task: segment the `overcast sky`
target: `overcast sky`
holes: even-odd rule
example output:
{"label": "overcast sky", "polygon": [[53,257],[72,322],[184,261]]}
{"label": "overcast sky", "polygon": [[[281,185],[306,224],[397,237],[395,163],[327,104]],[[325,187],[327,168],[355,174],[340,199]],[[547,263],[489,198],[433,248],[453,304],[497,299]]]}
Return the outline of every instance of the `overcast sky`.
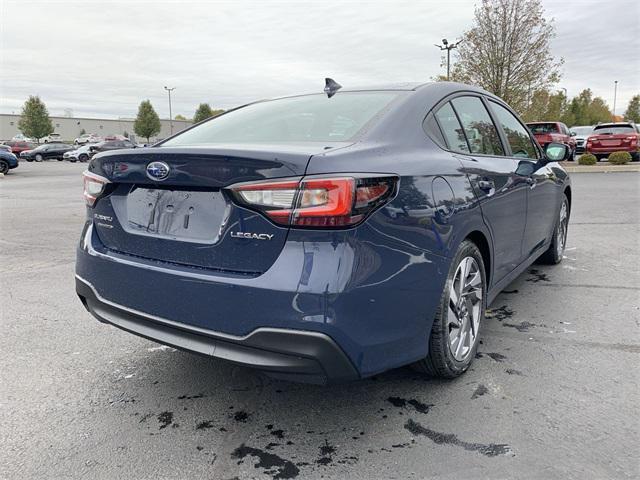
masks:
{"label": "overcast sky", "polygon": [[[149,98],[161,117],[168,117],[168,101],[163,86],[177,87],[173,94],[173,113],[192,117],[198,102],[208,102],[214,107],[228,108],[257,99],[322,90],[324,76],[331,76],[344,86],[407,81],[426,81],[440,73],[440,52],[432,45],[445,37],[452,41],[472,24],[474,0],[385,2],[281,1],[243,2],[140,1],[112,2],[87,0],[80,2],[56,1],[0,0],[0,113],[18,113],[28,95],[37,94],[46,102],[51,115],[62,115],[65,109],[71,109],[76,117],[134,117],[141,100]],[[563,79],[557,88],[566,88],[570,97],[589,87],[612,107],[614,79],[618,81],[617,113],[622,113],[632,95],[640,93],[640,0],[543,0],[549,18],[554,18],[558,37],[552,43],[553,54],[564,58]]]}

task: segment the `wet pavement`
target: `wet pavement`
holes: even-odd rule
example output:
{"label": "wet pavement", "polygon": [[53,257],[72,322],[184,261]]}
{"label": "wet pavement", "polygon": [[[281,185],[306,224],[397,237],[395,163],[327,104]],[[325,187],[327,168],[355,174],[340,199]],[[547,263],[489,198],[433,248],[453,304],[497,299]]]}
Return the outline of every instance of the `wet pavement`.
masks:
{"label": "wet pavement", "polygon": [[433,380],[405,368],[347,385],[321,387],[275,381],[247,369],[165,347],[98,323],[84,310],[74,293],[74,252],[84,216],[80,174],[84,165],[49,162],[22,165],[0,181],[1,366],[0,373],[0,478],[208,478],[213,479],[476,478],[640,478],[640,373],[640,173],[573,174],[574,200],[566,257],[558,267],[535,265],[505,289],[489,308],[476,361],[468,373],[453,381]]}

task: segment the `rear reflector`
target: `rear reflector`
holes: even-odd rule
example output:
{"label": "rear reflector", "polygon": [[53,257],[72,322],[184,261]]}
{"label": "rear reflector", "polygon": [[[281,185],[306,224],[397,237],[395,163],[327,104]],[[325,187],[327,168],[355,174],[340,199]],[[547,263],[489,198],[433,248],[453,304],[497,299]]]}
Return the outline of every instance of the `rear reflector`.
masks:
{"label": "rear reflector", "polygon": [[260,211],[277,224],[290,226],[318,228],[333,228],[351,226],[360,222],[370,213],[392,197],[397,183],[397,177],[387,176],[380,177],[358,176],[332,177],[312,177],[272,182],[271,181],[237,185],[229,187],[237,202],[248,208]]}

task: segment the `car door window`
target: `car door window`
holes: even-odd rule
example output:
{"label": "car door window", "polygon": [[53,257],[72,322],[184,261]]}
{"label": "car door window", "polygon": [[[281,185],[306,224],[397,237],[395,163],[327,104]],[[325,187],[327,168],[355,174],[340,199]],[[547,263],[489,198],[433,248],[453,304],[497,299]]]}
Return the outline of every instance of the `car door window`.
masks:
{"label": "car door window", "polygon": [[505,154],[496,128],[489,114],[480,98],[472,96],[461,96],[450,101],[459,117],[468,141],[471,153],[502,156]]}
{"label": "car door window", "polygon": [[437,111],[435,115],[445,138],[449,149],[460,152],[469,153],[469,149],[463,129],[459,122],[457,117],[449,102],[447,103]]}
{"label": "car door window", "polygon": [[506,136],[508,142],[513,156],[518,157],[534,159],[538,159],[538,152],[527,130],[519,120],[508,110],[496,102],[490,101],[491,107]]}

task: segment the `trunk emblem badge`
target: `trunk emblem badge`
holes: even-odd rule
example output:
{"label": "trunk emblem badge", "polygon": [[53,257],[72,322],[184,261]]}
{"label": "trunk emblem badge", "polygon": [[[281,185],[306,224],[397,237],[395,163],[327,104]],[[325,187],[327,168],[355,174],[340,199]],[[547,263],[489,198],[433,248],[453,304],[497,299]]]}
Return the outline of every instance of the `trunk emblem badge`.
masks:
{"label": "trunk emblem badge", "polygon": [[230,236],[234,238],[238,238],[258,240],[271,240],[274,236],[274,234],[260,233],[242,232],[236,231],[238,232],[231,231]]}
{"label": "trunk emblem badge", "polygon": [[155,161],[148,164],[146,168],[146,173],[149,178],[153,180],[160,181],[165,180],[168,176],[170,171],[170,167],[166,162]]}

